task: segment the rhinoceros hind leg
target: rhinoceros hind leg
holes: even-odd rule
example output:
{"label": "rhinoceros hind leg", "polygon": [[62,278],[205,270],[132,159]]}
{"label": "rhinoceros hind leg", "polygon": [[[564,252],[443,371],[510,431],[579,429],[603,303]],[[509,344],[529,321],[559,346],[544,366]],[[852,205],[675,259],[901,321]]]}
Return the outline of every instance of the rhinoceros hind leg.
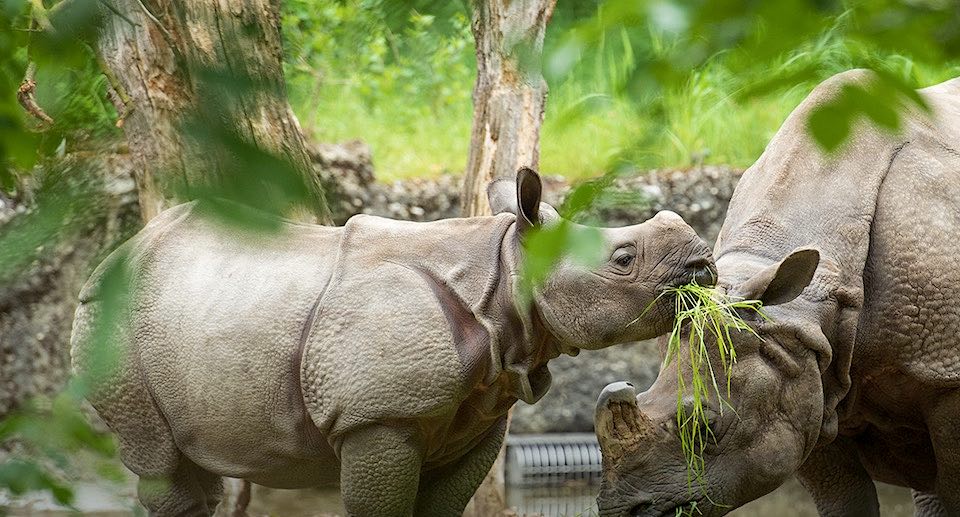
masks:
{"label": "rhinoceros hind leg", "polygon": [[220,478],[202,470],[182,455],[176,446],[169,426],[158,407],[140,372],[138,350],[130,325],[117,325],[107,342],[115,348],[117,363],[108,369],[99,358],[105,355],[95,330],[104,308],[100,300],[92,299],[78,306],[71,341],[71,353],[73,366],[77,374],[95,381],[86,397],[118,438],[121,461],[141,480],[138,487],[141,501],[152,515],[210,515],[219,501],[222,485]]}
{"label": "rhinoceros hind leg", "polygon": [[207,517],[214,514],[223,490],[221,478],[198,467],[188,459],[182,456],[176,469],[170,476],[158,477],[141,477],[138,486],[138,495],[141,502],[147,509],[150,517]]}
{"label": "rhinoceros hind leg", "polygon": [[938,502],[945,510],[945,515],[960,516],[960,439],[960,390],[956,390],[951,393],[940,398],[937,405],[928,417],[927,424],[936,459],[937,474],[935,491]]}

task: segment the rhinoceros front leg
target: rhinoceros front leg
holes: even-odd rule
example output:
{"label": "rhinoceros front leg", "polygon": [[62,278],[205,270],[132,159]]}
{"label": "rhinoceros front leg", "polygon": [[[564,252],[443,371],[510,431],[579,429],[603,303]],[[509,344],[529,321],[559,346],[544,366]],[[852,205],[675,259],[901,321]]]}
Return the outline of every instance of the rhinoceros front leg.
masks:
{"label": "rhinoceros front leg", "polygon": [[373,425],[352,431],[343,437],[340,450],[341,474],[341,490],[348,515],[356,517],[408,517],[412,515],[418,487],[422,460],[422,448],[414,432],[407,429]]}
{"label": "rhinoceros front leg", "polygon": [[915,508],[915,517],[948,517],[950,516],[939,497],[933,493],[912,490],[912,496]]}
{"label": "rhinoceros front leg", "polygon": [[462,515],[467,504],[489,471],[499,452],[506,430],[506,416],[489,429],[486,436],[465,455],[456,462],[425,474],[421,479],[419,492],[416,503],[416,516],[449,516],[453,517]]}
{"label": "rhinoceros front leg", "polygon": [[859,460],[855,444],[848,439],[838,437],[833,443],[815,448],[799,470],[797,476],[801,483],[812,496],[821,517],[878,517],[880,513],[875,484]]}

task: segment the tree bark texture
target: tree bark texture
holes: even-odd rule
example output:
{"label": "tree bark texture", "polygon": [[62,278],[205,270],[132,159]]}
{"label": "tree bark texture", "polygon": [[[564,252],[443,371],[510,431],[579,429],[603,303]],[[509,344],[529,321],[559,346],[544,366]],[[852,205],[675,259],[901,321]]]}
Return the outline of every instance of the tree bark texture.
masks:
{"label": "tree bark texture", "polygon": [[[513,178],[521,166],[537,168],[539,159],[539,135],[544,116],[547,86],[539,67],[546,27],[557,0],[473,0],[472,30],[475,40],[477,63],[477,77],[473,94],[474,110],[469,158],[464,180],[461,212],[465,216],[488,215],[490,210],[485,187],[491,180],[502,177]],[[502,515],[507,506],[504,482],[505,454],[502,448],[496,461],[466,509],[465,515],[475,517]]]}
{"label": "tree bark texture", "polygon": [[469,158],[464,181],[463,214],[467,216],[488,214],[489,208],[485,193],[486,185],[493,179],[501,177],[512,178],[520,166],[537,167],[539,158],[539,134],[544,115],[547,87],[539,67],[546,27],[557,0],[474,0],[472,28],[475,39],[478,74],[473,94],[474,112]]}
{"label": "tree bark texture", "polygon": [[[130,113],[122,122],[127,141],[137,163],[136,176],[142,216],[146,222],[173,202],[172,193],[176,189],[232,172],[221,168],[223,161],[210,149],[190,143],[181,125],[184,116],[208,112],[234,128],[243,139],[267,151],[283,156],[303,174],[316,199],[323,200],[319,183],[312,171],[299,124],[287,101],[282,65],[279,0],[183,0],[176,2],[160,2],[156,0],[111,0],[112,5],[120,14],[105,9],[105,21],[99,41],[99,55],[126,95],[115,96],[115,102],[122,103],[121,98],[129,99],[130,106],[118,106],[118,111]],[[217,83],[208,81],[210,71],[240,83],[248,80],[256,86],[235,95],[215,96]],[[325,207],[316,207],[315,213],[324,219]]]}

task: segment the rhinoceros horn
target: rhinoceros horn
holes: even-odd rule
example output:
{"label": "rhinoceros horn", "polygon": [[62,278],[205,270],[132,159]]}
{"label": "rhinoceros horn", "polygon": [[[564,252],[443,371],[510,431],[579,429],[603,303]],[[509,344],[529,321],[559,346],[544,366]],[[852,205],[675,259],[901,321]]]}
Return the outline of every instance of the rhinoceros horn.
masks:
{"label": "rhinoceros horn", "polygon": [[621,458],[628,450],[652,435],[653,429],[651,420],[639,409],[636,398],[637,394],[633,385],[622,381],[609,384],[602,390],[597,403],[595,417],[595,429],[605,461],[609,460],[616,461]]}

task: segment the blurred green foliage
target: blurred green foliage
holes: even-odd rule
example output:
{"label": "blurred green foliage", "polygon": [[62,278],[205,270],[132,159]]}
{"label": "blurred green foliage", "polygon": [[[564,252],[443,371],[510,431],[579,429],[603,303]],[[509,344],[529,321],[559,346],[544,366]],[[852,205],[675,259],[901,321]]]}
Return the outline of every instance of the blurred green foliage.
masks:
{"label": "blurred green foliage", "polygon": [[[579,185],[560,210],[574,220],[604,197],[604,187],[618,175],[649,167],[685,166],[702,161],[747,166],[757,157],[783,119],[817,82],[838,71],[860,66],[881,72],[872,84],[850,88],[810,117],[811,134],[827,149],[839,148],[855,120],[863,118],[895,132],[902,107],[922,106],[912,89],[960,74],[960,7],[954,0],[591,0],[583,2],[560,0],[548,29],[541,67],[551,89],[542,136],[542,171],[599,179]],[[372,145],[380,177],[393,178],[462,170],[467,158],[475,66],[468,2],[377,0],[290,0],[283,3],[286,71],[293,103],[308,133],[318,140],[363,139]],[[108,1],[37,2],[0,0],[0,191],[20,196],[18,176],[29,175],[37,162],[89,142],[117,136],[116,115],[93,51],[99,18],[109,14]],[[0,464],[0,489],[14,494],[46,489],[61,503],[71,505],[70,459],[84,449],[103,459],[114,456],[113,439],[89,426],[80,411],[82,395],[108,381],[119,353],[108,332],[126,312],[126,279],[122,257],[105,273],[100,299],[103,314],[94,336],[103,345],[94,358],[96,378],[76,379],[60,396],[24,407],[0,421],[0,444],[16,451]],[[236,98],[271,86],[221,70],[193,67],[194,84],[209,101],[183,122],[184,134],[216,160],[221,173],[181,191],[183,197],[204,199],[231,221],[261,227],[265,221],[218,199],[226,199],[281,214],[292,205],[315,203],[292,164],[248,142],[231,124]],[[87,183],[66,181],[55,167],[45,167],[29,211],[0,229],[0,284],[14,281],[53,242],[74,235],[74,217],[99,202]],[[597,232],[564,223],[530,236],[523,278],[531,290],[562,259],[596,262]],[[37,64],[36,100],[55,121],[47,127],[24,112],[16,97],[30,61]]]}
{"label": "blurred green foliage", "polygon": [[[97,214],[94,184],[82,164],[46,163],[35,175],[34,166],[50,157],[116,131],[112,105],[106,100],[103,80],[91,48],[100,11],[96,2],[76,2],[41,13],[37,19],[56,24],[57,31],[43,31],[32,23],[30,3],[20,0],[0,0],[0,192],[24,197],[19,176],[30,176],[31,192],[29,210],[0,227],[0,288],[22,281],[31,264],[63,240],[77,237],[77,232]],[[48,491],[56,502],[71,506],[74,494],[69,479],[79,466],[74,463],[78,454],[91,454],[89,463],[102,478],[117,479],[122,475],[114,458],[114,442],[111,436],[92,427],[80,409],[88,380],[76,379],[62,392],[52,397],[37,399],[0,418],[0,492],[18,495],[33,491]],[[16,96],[30,61],[36,63],[36,100],[54,121],[52,125],[41,123],[22,108]],[[105,309],[112,314],[122,314],[116,295],[120,288],[115,284],[106,291]],[[106,346],[94,360],[106,367],[113,359]]]}
{"label": "blurred green foliage", "polygon": [[[740,80],[738,96],[743,100],[763,91],[774,92],[784,85],[818,81],[837,71],[837,60],[882,72],[871,88],[842,96],[817,113],[819,120],[812,135],[825,149],[835,149],[842,143],[843,131],[823,130],[827,126],[849,127],[856,118],[864,116],[888,129],[896,129],[901,105],[920,100],[911,90],[917,87],[917,78],[898,73],[895,56],[907,56],[908,61],[926,66],[957,69],[955,65],[960,55],[960,8],[954,2],[886,0],[867,1],[795,0],[760,2],[745,0],[695,1],[690,2],[611,0],[600,5],[597,15],[572,27],[547,54],[545,72],[552,78],[566,77],[595,53],[612,31],[623,30],[640,36],[630,39],[636,59],[622,79],[613,85],[613,89],[641,102],[650,97],[661,98],[706,66],[719,63]],[[829,48],[838,55],[832,60],[812,58],[802,51],[820,39],[821,49]],[[654,101],[652,116],[668,114]],[[832,45],[823,45],[823,37]]]}
{"label": "blurred green foliage", "polygon": [[[16,451],[0,463],[0,490],[6,491],[15,496],[37,491],[48,491],[57,503],[67,506],[73,506],[74,492],[70,478],[81,466],[76,464],[77,455],[85,452],[87,461],[94,469],[97,475],[105,480],[118,481],[124,479],[119,467],[112,459],[116,453],[112,435],[93,429],[88,422],[89,416],[80,411],[85,391],[78,383],[73,383],[66,390],[50,401],[37,401],[19,410],[0,421],[0,442]],[[0,505],[0,515],[4,511]]]}
{"label": "blurred green foliage", "polygon": [[[227,223],[268,231],[278,229],[281,221],[278,217],[289,215],[299,208],[314,211],[318,217],[326,213],[326,202],[318,186],[308,184],[309,180],[290,158],[262,147],[240,129],[247,124],[245,103],[262,95],[279,95],[275,84],[223,67],[190,63],[190,72],[198,98],[205,100],[180,121],[180,126],[190,145],[194,147],[198,161],[188,173],[191,179],[187,182],[167,186],[180,200],[199,200],[211,215]],[[171,178],[181,179],[181,174],[167,174]],[[251,207],[261,212],[246,210],[241,207]],[[232,59],[243,59],[239,55]]]}
{"label": "blurred green foliage", "polygon": [[[626,164],[635,168],[683,167],[702,162],[748,167],[755,160],[787,115],[819,81],[843,70],[862,66],[888,72],[873,100],[892,106],[912,104],[901,92],[960,75],[957,35],[960,25],[957,3],[946,0],[856,0],[718,1],[617,0],[574,2],[559,1],[547,31],[542,69],[551,89],[541,139],[541,171],[573,178],[593,177]],[[378,175],[386,179],[462,171],[469,141],[474,59],[468,7],[456,1],[434,10],[427,5],[354,0],[322,0],[310,3],[286,2],[284,8],[293,101],[306,129],[321,140],[363,139],[372,146]],[[841,128],[867,113],[855,102],[843,100],[818,118]],[[433,17],[429,30],[407,33],[423,15]],[[818,131],[815,136],[831,149],[839,144],[828,132]],[[437,94],[438,83],[460,95]],[[326,39],[330,25],[345,34]],[[312,42],[313,52],[304,52],[304,41]],[[370,99],[371,85],[378,93]]]}
{"label": "blurred green foliage", "polygon": [[[43,156],[52,154],[61,144],[71,148],[92,138],[114,133],[115,112],[106,97],[105,82],[95,61],[91,43],[94,37],[93,29],[100,12],[96,2],[72,2],[63,8],[48,11],[50,23],[57,23],[58,31],[43,31],[31,22],[31,5],[25,0],[0,0],[0,62],[0,190],[10,192],[14,189],[14,170],[27,171]],[[25,76],[28,60],[37,63],[36,100],[55,122],[51,127],[44,127],[22,109],[17,99],[17,90]]]}
{"label": "blurred green foliage", "polygon": [[403,3],[372,0],[342,2],[330,1],[291,0],[282,3],[287,75],[291,99],[305,130],[317,141],[335,141],[358,138],[373,144],[378,173],[386,169],[388,176],[414,176],[424,173],[440,173],[451,163],[465,163],[472,114],[471,95],[475,69],[469,11],[459,2],[434,2],[436,7],[418,10]]}

